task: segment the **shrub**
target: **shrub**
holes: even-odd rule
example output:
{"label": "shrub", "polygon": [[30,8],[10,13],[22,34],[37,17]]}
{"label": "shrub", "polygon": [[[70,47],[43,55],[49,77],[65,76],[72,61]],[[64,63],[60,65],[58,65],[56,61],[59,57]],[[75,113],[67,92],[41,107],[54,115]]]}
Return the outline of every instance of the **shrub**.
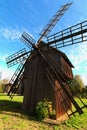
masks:
{"label": "shrub", "polygon": [[37,119],[41,121],[41,120],[45,119],[45,118],[50,116],[51,115],[55,114],[54,110],[52,108],[52,102],[47,100],[48,99],[44,99],[43,101],[38,102],[38,103],[35,109],[35,112]]}

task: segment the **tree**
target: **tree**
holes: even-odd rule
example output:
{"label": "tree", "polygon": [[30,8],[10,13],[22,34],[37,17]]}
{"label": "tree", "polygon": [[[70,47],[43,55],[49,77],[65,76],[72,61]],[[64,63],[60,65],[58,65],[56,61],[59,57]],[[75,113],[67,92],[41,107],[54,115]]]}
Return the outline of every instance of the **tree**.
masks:
{"label": "tree", "polygon": [[87,88],[87,85],[85,85],[85,88]]}
{"label": "tree", "polygon": [[5,84],[8,83],[8,79],[2,79],[4,80],[0,80],[0,93],[2,93],[4,88]]}
{"label": "tree", "polygon": [[87,97],[87,87],[86,87],[82,89],[82,97]]}
{"label": "tree", "polygon": [[83,82],[80,76],[81,75],[75,75],[73,79],[70,84],[71,87],[73,91],[77,91],[78,90],[83,91],[81,90],[85,87]]}

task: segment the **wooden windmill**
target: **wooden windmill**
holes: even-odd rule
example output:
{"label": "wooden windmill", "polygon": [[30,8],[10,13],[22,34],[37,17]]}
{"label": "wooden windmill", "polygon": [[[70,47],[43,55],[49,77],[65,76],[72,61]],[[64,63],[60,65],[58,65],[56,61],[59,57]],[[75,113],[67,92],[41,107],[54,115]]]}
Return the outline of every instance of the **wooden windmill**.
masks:
{"label": "wooden windmill", "polygon": [[[21,39],[26,45],[29,49],[28,53],[25,49],[23,49],[7,58],[6,60],[8,67],[10,67],[18,63],[20,63],[18,67],[10,81],[11,85],[12,84],[8,91],[8,96],[9,94],[12,98],[16,92],[21,88],[22,93],[24,97],[22,108],[23,109],[28,112],[32,112],[36,105],[38,101],[45,99],[43,98],[47,98],[52,101],[53,105],[53,107],[56,111],[56,119],[60,117],[66,113],[69,117],[77,112],[80,114],[84,113],[83,112],[82,107],[83,109],[86,105],[80,100],[82,104],[81,108],[78,103],[74,100],[73,96],[78,92],[71,94],[70,89],[69,83],[73,78],[72,70],[73,66],[66,55],[62,52],[57,49],[59,48],[75,44],[82,42],[87,41],[87,21],[80,23],[61,31],[50,36],[48,36],[48,35],[56,24],[57,22],[63,15],[70,6],[73,3],[67,3],[61,7],[50,21],[45,27],[40,34],[41,35],[38,41],[36,42],[30,35],[25,32],[22,35]],[[47,38],[47,42],[43,42],[42,40],[45,36]],[[75,108],[74,112],[71,107],[72,103]]]}

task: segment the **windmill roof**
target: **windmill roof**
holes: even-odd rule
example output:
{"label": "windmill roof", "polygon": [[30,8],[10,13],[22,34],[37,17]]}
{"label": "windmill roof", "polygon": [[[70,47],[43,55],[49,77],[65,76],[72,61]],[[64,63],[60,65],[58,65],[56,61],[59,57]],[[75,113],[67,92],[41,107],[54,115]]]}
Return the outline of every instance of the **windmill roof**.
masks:
{"label": "windmill roof", "polygon": [[51,46],[50,46],[44,42],[42,40],[41,43],[39,45],[40,48],[45,48],[46,47],[47,49],[47,46],[51,49],[60,54],[71,67],[74,68],[73,64],[71,62],[64,52],[61,51]]}
{"label": "windmill roof", "polygon": [[67,62],[70,66],[74,68],[73,64],[71,62],[64,52],[61,51],[57,49],[52,47],[54,50],[61,54],[61,56],[66,60],[64,61],[68,61]]}

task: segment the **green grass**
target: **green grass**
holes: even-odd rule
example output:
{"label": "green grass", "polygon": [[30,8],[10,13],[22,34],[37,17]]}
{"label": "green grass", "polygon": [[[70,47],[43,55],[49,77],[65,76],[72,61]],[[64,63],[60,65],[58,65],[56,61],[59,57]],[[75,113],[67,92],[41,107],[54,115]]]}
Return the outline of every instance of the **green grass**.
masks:
{"label": "green grass", "polygon": [[[66,121],[62,123],[60,123],[57,121],[52,120],[48,119],[45,120],[41,122],[35,120],[35,118],[31,116],[26,115],[21,109],[22,101],[23,101],[23,97],[21,96],[15,96],[12,101],[8,96],[1,94],[0,95],[0,130],[87,130],[87,108],[84,109],[84,114],[80,115],[76,114],[78,115],[76,117],[72,117],[71,119]],[[87,99],[83,99],[86,104],[87,104]]]}

